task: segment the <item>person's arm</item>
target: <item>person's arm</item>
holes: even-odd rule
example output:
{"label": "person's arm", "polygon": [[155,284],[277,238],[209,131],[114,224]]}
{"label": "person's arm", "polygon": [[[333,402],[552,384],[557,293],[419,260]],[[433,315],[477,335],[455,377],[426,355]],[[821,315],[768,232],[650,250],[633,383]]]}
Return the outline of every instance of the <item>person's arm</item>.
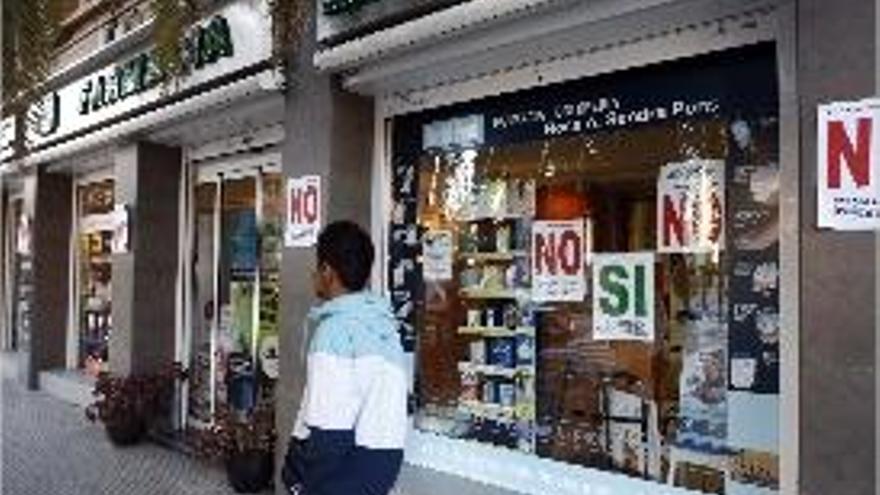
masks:
{"label": "person's arm", "polygon": [[297,461],[300,465],[298,471],[307,490],[316,490],[334,476],[339,476],[345,459],[354,450],[354,429],[360,401],[355,381],[353,351],[349,331],[330,320],[320,325],[312,342],[307,360],[307,382],[300,413],[297,436],[304,439],[299,440]]}

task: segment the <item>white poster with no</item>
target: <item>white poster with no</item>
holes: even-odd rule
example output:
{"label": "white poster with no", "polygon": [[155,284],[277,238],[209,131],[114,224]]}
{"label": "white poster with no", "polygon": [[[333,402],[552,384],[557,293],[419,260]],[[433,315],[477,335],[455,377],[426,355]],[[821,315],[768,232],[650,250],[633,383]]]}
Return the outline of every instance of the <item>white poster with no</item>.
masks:
{"label": "white poster with no", "polygon": [[653,342],[655,337],[655,327],[654,252],[639,253],[597,253],[592,256],[593,274],[593,338],[597,340]]}
{"label": "white poster with no", "polygon": [[671,163],[661,168],[658,184],[657,205],[658,251],[666,253],[698,253],[713,252],[723,249],[724,237],[724,184],[724,162],[717,160],[695,160],[679,163]]}
{"label": "white poster with no", "polygon": [[873,99],[856,102],[828,104],[819,107],[818,124],[818,227],[839,230],[875,230],[880,228],[880,159],[880,100]]}
{"label": "white poster with no", "polygon": [[310,247],[316,244],[321,227],[321,177],[317,175],[288,179],[287,196],[285,243],[285,247]]}
{"label": "white poster with no", "polygon": [[532,240],[532,283],[533,300],[539,302],[575,302],[584,300],[586,289],[584,253],[584,220],[572,220],[570,221],[537,221],[533,223]]}

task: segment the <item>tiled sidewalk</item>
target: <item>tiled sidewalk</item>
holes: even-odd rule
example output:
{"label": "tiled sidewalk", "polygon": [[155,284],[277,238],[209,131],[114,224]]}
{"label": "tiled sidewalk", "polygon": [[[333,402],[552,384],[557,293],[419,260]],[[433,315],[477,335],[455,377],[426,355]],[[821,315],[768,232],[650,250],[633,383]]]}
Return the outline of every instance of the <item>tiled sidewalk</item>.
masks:
{"label": "tiled sidewalk", "polygon": [[[58,400],[41,391],[26,391],[10,377],[15,373],[9,364],[10,355],[0,355],[0,368],[2,376],[2,406],[0,446],[2,453],[2,477],[0,481],[0,495],[228,495],[234,493],[228,486],[223,470],[162,447],[149,443],[127,448],[114,448],[107,439],[101,426],[92,424],[85,419],[82,409]],[[513,495],[508,492],[422,469],[405,466],[393,495]]]}
{"label": "tiled sidewalk", "polygon": [[4,377],[2,384],[2,485],[2,495],[163,495],[174,494],[189,495],[226,495],[231,493],[222,470],[150,443],[124,449],[114,448],[106,438],[102,427],[87,422],[81,409],[56,400],[42,392],[25,391],[16,382]]}

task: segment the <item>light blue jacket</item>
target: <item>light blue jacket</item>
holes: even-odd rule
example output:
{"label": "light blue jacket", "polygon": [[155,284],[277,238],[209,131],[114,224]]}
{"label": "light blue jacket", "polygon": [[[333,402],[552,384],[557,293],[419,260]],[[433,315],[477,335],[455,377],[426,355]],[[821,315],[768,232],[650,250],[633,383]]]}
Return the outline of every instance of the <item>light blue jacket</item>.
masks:
{"label": "light blue jacket", "polygon": [[399,471],[407,426],[407,379],[397,322],[386,299],[364,292],[342,295],[311,310],[310,321],[317,326],[309,346],[306,387],[293,434],[300,447],[296,466],[306,493],[329,495],[383,494],[390,490]]}

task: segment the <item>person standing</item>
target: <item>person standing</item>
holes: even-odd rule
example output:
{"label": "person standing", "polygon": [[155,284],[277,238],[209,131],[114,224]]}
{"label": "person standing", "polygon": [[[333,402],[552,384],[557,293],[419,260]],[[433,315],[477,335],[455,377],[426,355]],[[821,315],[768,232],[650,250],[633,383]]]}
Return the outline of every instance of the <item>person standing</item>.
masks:
{"label": "person standing", "polygon": [[314,290],[321,303],[310,312],[309,322],[317,327],[309,344],[305,389],[282,472],[282,478],[289,492],[296,495],[385,495],[393,488],[402,464],[404,443],[407,426],[407,380],[397,322],[388,301],[366,290],[374,259],[374,247],[367,233],[353,222],[343,221],[327,225],[318,237],[316,270],[313,275]]}

